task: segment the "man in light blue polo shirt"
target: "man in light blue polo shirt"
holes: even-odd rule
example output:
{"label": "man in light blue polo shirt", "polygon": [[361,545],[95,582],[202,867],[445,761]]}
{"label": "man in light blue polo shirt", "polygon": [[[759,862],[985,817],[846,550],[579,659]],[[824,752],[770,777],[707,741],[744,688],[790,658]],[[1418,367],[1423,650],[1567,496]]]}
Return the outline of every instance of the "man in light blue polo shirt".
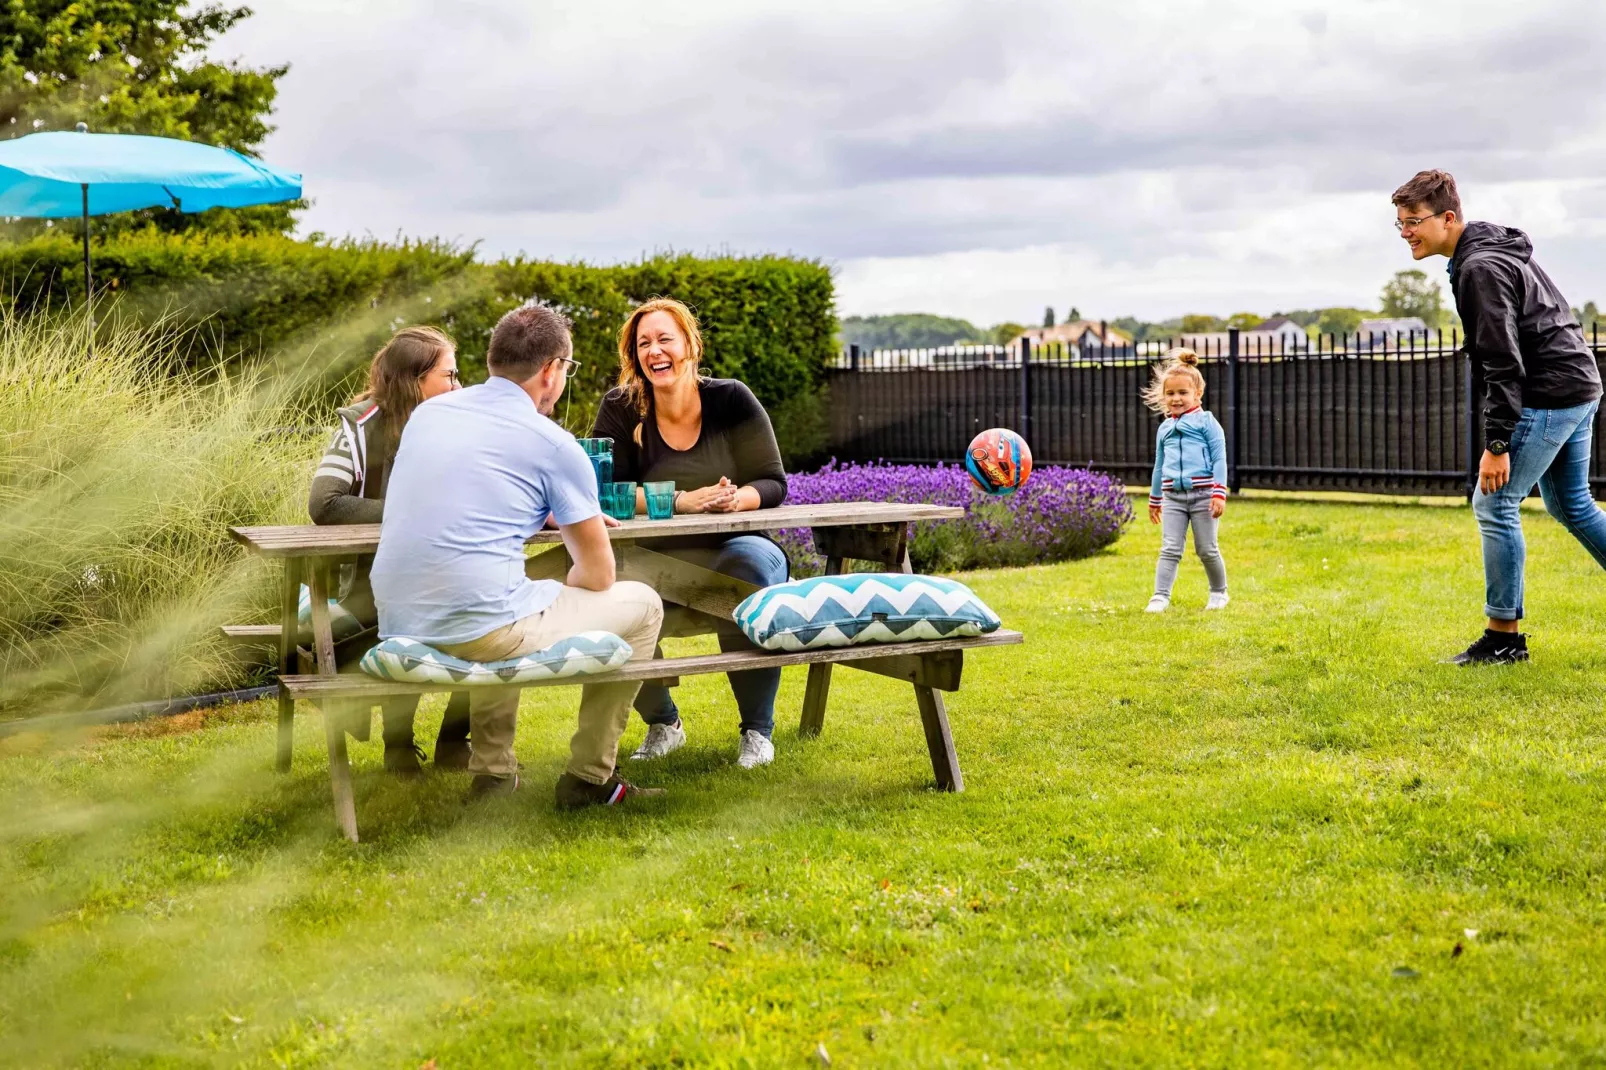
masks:
{"label": "man in light blue polo shirt", "polygon": [[[633,646],[633,660],[652,658],[663,614],[660,597],[645,584],[615,580],[615,562],[598,502],[593,468],[574,438],[547,417],[564,389],[573,359],[568,320],[550,307],[528,305],[507,313],[495,326],[487,354],[489,381],[419,404],[403,433],[388,484],[381,535],[371,574],[381,637],[407,636],[469,661],[494,661],[534,652],[582,631],[611,631]],[[617,683],[584,686],[577,730],[571,741],[571,759],[557,786],[558,805],[567,808],[613,803],[647,792],[620,780],[615,773],[616,752],[639,684]],[[520,689],[478,687],[471,692],[472,795],[514,790],[518,766],[512,750]],[[550,519],[557,524],[573,564],[564,583],[526,579],[524,543]]]}

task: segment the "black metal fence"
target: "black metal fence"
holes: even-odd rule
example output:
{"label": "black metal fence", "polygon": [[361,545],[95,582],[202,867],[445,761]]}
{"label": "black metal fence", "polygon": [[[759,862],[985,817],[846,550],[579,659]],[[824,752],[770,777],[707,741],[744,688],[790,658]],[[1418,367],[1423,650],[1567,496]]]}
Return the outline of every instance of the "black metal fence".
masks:
{"label": "black metal fence", "polygon": [[[1233,330],[1214,336],[1178,339],[1198,350],[1207,387],[1205,403],[1226,429],[1232,487],[1445,495],[1469,493],[1482,450],[1478,400],[1473,397],[1470,365],[1453,333],[1422,332],[1360,338],[1327,336],[1303,343]],[[1112,346],[1087,351],[1059,343],[1037,347],[1024,339],[1016,347],[974,346],[894,351],[849,349],[830,371],[831,452],[841,461],[956,462],[972,435],[991,427],[1013,427],[1027,438],[1036,464],[1069,464],[1102,470],[1134,484],[1149,481],[1158,416],[1146,409],[1138,396],[1170,342]],[[1597,497],[1606,497],[1606,448],[1598,415],[1590,473]],[[1589,336],[1598,360],[1604,352],[1598,329]]]}

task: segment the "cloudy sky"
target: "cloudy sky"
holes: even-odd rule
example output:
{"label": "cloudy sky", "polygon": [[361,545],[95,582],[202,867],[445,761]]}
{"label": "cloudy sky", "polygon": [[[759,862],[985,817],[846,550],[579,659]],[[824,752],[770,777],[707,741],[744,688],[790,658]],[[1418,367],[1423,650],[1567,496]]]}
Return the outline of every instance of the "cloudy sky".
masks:
{"label": "cloudy sky", "polygon": [[1106,318],[1374,303],[1383,280],[1411,262],[1391,226],[1390,191],[1418,169],[1437,165],[1457,174],[1468,214],[1526,228],[1541,260],[1575,304],[1606,300],[1606,28],[1595,0],[1259,2],[880,2],[876,0],[613,2],[251,0],[257,14],[225,38],[216,54],[255,64],[289,63],[267,158],[303,174],[313,205],[302,228],[334,234],[429,235],[480,242],[484,254],[615,262],[657,250],[787,252],[821,259],[835,269],[842,314],[929,310],[987,322],[1039,319],[1046,304]]}

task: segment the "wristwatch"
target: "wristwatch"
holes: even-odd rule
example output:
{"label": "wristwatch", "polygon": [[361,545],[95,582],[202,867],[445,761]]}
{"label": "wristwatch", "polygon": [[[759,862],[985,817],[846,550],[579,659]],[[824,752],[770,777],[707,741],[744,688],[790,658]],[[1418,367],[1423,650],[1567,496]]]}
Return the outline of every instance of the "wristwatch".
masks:
{"label": "wristwatch", "polygon": [[1488,442],[1486,447],[1488,452],[1493,455],[1498,456],[1506,454],[1509,448],[1509,444],[1504,440],[1493,440]]}

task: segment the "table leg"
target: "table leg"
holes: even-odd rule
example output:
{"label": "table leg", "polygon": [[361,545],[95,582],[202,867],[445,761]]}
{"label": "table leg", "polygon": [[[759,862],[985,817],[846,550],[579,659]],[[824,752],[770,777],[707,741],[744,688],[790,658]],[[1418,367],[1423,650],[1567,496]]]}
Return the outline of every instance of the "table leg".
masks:
{"label": "table leg", "polygon": [[[335,816],[342,832],[350,842],[358,842],[353,790],[345,737],[343,707],[331,703],[324,706],[324,717]],[[319,675],[333,675],[337,672],[328,601],[328,562],[316,560],[311,563],[309,580],[314,651]]]}
{"label": "table leg", "polygon": [[317,672],[322,675],[332,675],[336,673],[336,667],[331,619],[328,606],[329,588],[327,563],[321,560],[314,560],[308,565],[314,655],[317,663]]}
{"label": "table leg", "polygon": [[[285,558],[281,595],[281,630],[278,654],[278,669],[280,676],[293,675],[297,670],[297,639],[300,566],[298,558]],[[281,684],[278,699],[278,716],[276,768],[279,773],[289,773],[292,764],[295,700]]]}
{"label": "table leg", "polygon": [[942,695],[930,687],[913,685],[919,708],[938,790],[962,793],[964,784],[954,745]]}
{"label": "table leg", "polygon": [[[829,663],[815,663],[810,665],[799,731],[800,736],[806,738],[817,737],[823,729],[823,723],[830,687],[833,666]],[[839,555],[826,558],[825,575],[841,575],[843,560]]]}
{"label": "table leg", "polygon": [[[938,790],[960,792],[964,790],[963,776],[959,765],[942,694],[928,686],[917,684],[914,687]],[[901,550],[900,570],[905,574],[913,573],[906,541]]]}

